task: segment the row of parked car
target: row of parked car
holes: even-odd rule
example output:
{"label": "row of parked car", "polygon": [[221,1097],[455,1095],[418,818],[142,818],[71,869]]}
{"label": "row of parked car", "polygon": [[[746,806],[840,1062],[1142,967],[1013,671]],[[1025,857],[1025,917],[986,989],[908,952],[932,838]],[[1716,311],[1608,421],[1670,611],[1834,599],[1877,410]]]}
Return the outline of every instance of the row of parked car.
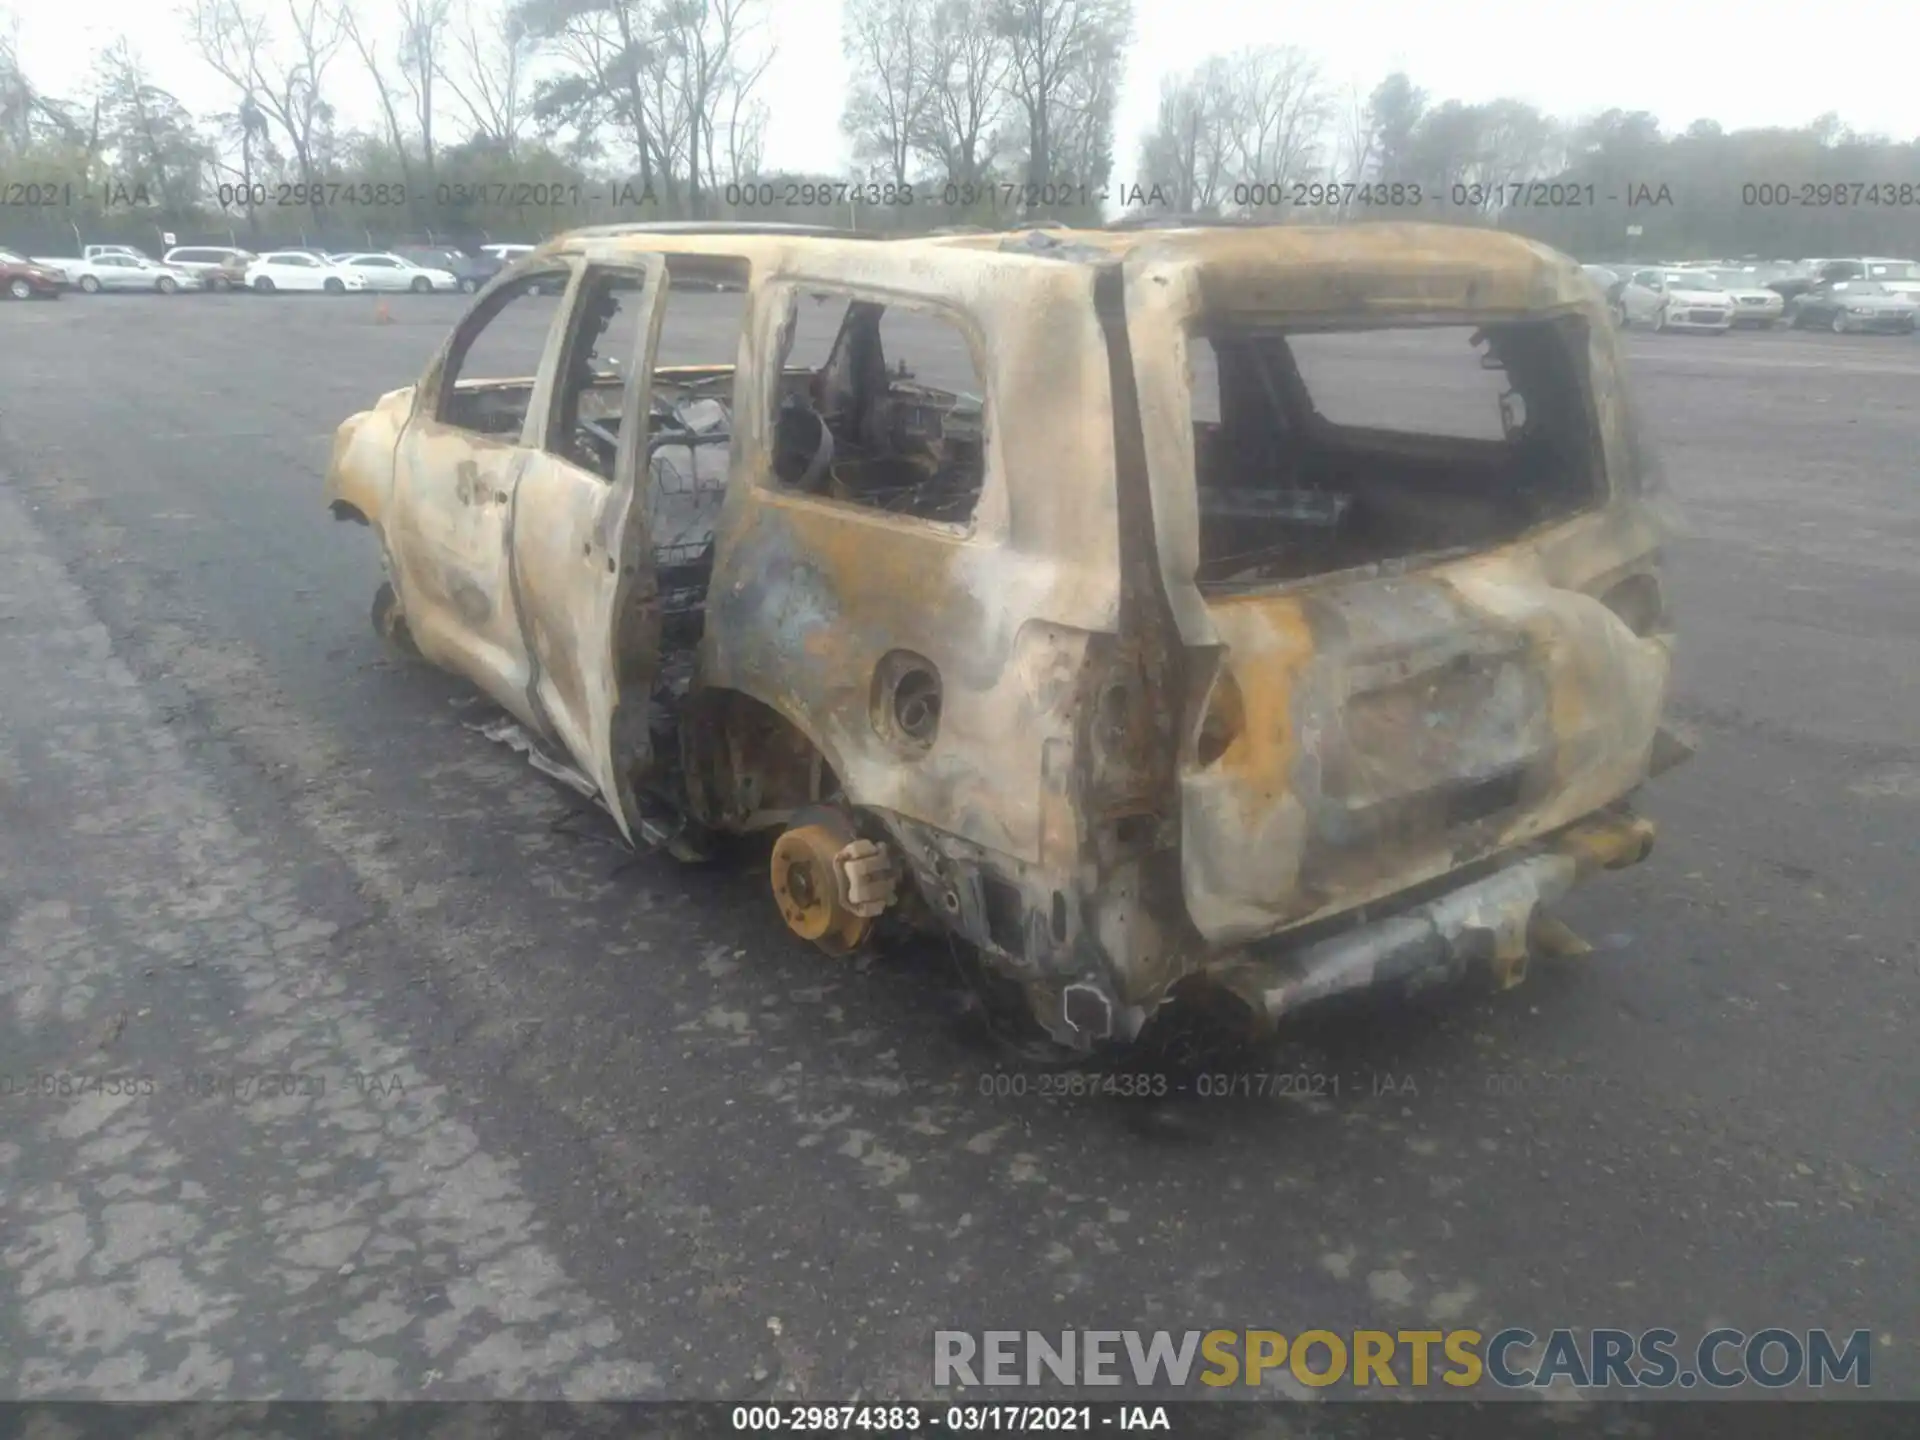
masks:
{"label": "row of parked car", "polygon": [[79,257],[28,257],[0,249],[0,289],[15,300],[55,296],[71,288],[90,294],[106,291],[134,291],[173,294],[185,291],[320,292],[476,292],[504,266],[535,247],[497,243],[471,254],[444,246],[402,246],[390,251],[329,252],[308,247],[256,254],[232,247],[176,246],[157,260],[132,246],[88,245]]}
{"label": "row of parked car", "polygon": [[1825,328],[1837,333],[1913,333],[1920,328],[1920,263],[1886,256],[1792,261],[1669,262],[1628,266],[1591,264],[1582,268],[1606,294],[1617,325],[1643,325],[1655,330],[1723,333],[1734,328]]}

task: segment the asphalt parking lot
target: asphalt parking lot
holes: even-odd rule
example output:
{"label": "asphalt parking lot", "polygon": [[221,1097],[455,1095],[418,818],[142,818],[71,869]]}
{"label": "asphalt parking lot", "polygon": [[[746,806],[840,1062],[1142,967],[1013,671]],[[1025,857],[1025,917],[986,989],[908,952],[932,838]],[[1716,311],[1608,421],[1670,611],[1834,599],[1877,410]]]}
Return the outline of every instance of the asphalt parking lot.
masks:
{"label": "asphalt parking lot", "polygon": [[[488,713],[457,681],[391,659],[366,620],[379,563],[365,531],[327,519],[320,484],[334,425],[416,375],[464,306],[459,298],[350,298],[108,297],[0,308],[0,1062],[0,1395],[879,1397],[926,1392],[934,1329],[1559,1326],[1872,1328],[1874,1393],[1920,1398],[1915,1022],[1920,937],[1920,342],[1823,333],[1625,339],[1686,527],[1670,572],[1684,633],[1677,710],[1702,728],[1702,753],[1649,790],[1662,838],[1650,863],[1581,891],[1565,911],[1597,953],[1548,965],[1508,996],[1349,1008],[1296,1025],[1273,1051],[1220,1063],[1323,1077],[1318,1096],[1142,1104],[1017,1094],[936,948],[841,966],[789,941],[754,870],[690,868],[618,850],[598,814],[468,728]],[[56,1095],[32,1088],[48,1072],[135,1083]]]}

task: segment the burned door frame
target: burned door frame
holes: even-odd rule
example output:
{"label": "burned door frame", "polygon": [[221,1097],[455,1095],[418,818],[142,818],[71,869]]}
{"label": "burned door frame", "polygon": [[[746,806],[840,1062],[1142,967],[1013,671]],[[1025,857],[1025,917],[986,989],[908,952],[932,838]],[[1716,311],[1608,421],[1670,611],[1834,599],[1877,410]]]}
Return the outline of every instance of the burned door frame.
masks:
{"label": "burned door frame", "polygon": [[[514,492],[526,460],[542,435],[562,336],[570,314],[574,265],[563,256],[491,290],[461,319],[415,388],[413,407],[394,444],[392,497],[382,517],[383,558],[408,619],[409,632],[426,658],[466,675],[526,724],[539,724],[528,694],[529,661],[512,583],[509,536]],[[568,283],[542,343],[520,432],[513,436],[492,436],[455,424],[443,417],[460,381],[458,369],[479,336],[517,302],[560,275]]]}
{"label": "burned door frame", "polygon": [[[659,595],[646,524],[651,395],[665,303],[671,284],[664,254],[595,248],[577,257],[564,326],[556,337],[554,370],[538,414],[540,443],[521,468],[508,529],[511,578],[529,666],[527,698],[542,731],[568,751],[629,841],[643,828],[636,791],[653,760],[646,712],[659,659]],[[608,274],[640,280],[638,324],[622,387],[621,423],[612,479],[590,471],[559,450],[563,439],[554,433],[568,382],[557,367],[575,352],[595,282]]]}

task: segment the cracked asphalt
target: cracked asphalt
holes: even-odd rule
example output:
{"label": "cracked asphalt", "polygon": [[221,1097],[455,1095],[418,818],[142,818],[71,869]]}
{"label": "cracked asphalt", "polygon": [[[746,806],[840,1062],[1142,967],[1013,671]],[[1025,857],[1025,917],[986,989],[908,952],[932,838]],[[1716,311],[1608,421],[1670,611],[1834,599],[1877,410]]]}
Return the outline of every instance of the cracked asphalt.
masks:
{"label": "cracked asphalt", "polygon": [[1702,728],[1702,752],[1646,794],[1662,837],[1650,862],[1581,891],[1564,912],[1597,953],[1547,965],[1509,995],[1339,1007],[1224,1069],[1319,1076],[1311,1096],[1140,1104],[1047,1096],[984,1035],[938,946],[838,964],[788,940],[751,864],[692,869],[620,850],[600,814],[470,729],[492,713],[458,680],[393,659],[367,624],[379,563],[365,531],[328,520],[320,482],[334,425],[418,372],[460,311],[452,299],[399,297],[381,326],[368,300],[103,297],[0,307],[0,1248],[0,1397],[291,1398],[926,1396],[935,1329],[1476,1327],[1872,1328],[1874,1394],[1920,1398],[1915,1011],[1920,939],[1920,342],[1820,335],[1626,338],[1647,412],[1689,525],[1670,572],[1684,634],[1676,709]]}

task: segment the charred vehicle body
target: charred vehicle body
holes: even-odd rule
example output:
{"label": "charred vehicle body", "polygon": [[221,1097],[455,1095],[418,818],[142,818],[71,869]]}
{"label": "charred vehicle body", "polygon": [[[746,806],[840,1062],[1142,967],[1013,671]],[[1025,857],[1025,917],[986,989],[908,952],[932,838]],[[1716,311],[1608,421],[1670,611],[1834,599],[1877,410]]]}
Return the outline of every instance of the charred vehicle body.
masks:
{"label": "charred vehicle body", "polygon": [[[895,919],[959,938],[1058,1041],[1081,1050],[1133,1038],[1154,1011],[1190,986],[1240,998],[1260,1018],[1359,985],[1477,975],[1517,984],[1531,956],[1583,948],[1549,907],[1580,878],[1642,859],[1653,837],[1629,797],[1688,747],[1662,725],[1673,639],[1661,582],[1656,466],[1635,423],[1605,302],[1571,259],[1510,235],[1441,226],[976,234],[882,241],[818,234],[598,229],[554,240],[492,281],[421,379],[340,426],[328,478],[334,515],[371,525],[388,568],[375,623],[434,663],[469,677],[513,715],[550,767],[599,797],[628,838],[696,858],[718,834],[770,833],[773,898],[794,933],[843,954]],[[734,364],[663,363],[662,313],[719,287],[741,299]],[[1411,423],[1374,417],[1376,346],[1469,359],[1458,388],[1421,389]],[[465,362],[518,295],[560,292],[539,330],[535,373],[473,380]],[[978,391],[943,384],[894,337],[939,326]],[[821,363],[795,363],[795,328],[831,297],[845,308]]]}

